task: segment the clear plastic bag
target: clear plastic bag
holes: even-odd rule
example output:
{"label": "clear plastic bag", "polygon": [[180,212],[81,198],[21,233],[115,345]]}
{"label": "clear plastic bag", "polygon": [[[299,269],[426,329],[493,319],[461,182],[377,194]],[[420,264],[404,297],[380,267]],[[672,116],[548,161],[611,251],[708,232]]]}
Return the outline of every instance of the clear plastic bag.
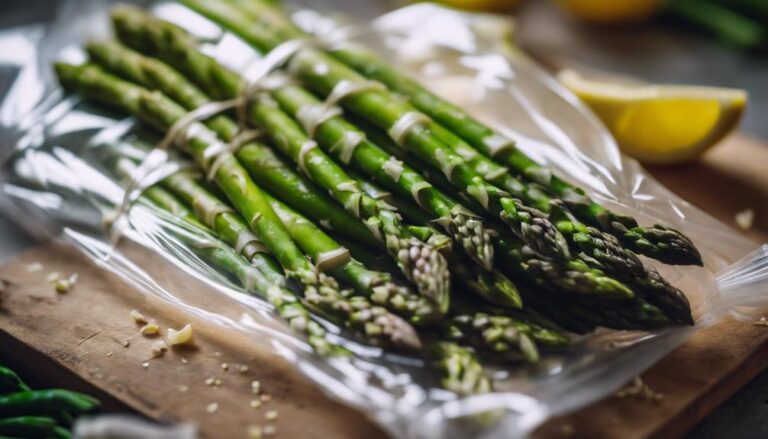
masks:
{"label": "clear plastic bag", "polygon": [[[180,224],[171,216],[140,202],[129,211],[123,239],[131,242],[114,248],[103,228],[103,217],[119,204],[124,194],[120,183],[100,166],[99,155],[104,146],[118,144],[137,130],[135,123],[65,95],[56,83],[49,64],[56,59],[78,60],[84,56],[79,46],[88,39],[107,36],[110,1],[64,1],[53,24],[12,29],[0,34],[0,67],[14,77],[0,105],[0,144],[2,148],[2,211],[39,237],[63,240],[81,250],[100,266],[117,274],[149,297],[169,303],[220,331],[230,332],[281,354],[330,395],[367,413],[388,431],[397,437],[522,437],[551,416],[564,414],[608,395],[680,344],[689,334],[731,312],[748,313],[768,304],[768,247],[759,248],[660,185],[634,161],[622,156],[607,131],[582,104],[536,65],[499,41],[508,28],[503,18],[466,14],[425,4],[409,6],[374,20],[372,31],[358,38],[479,118],[515,140],[524,151],[585,188],[598,201],[619,212],[631,212],[641,224],[666,223],[690,236],[703,254],[705,268],[664,266],[645,260],[689,296],[697,323],[695,327],[666,329],[654,332],[600,331],[581,338],[563,352],[545,355],[538,365],[493,370],[496,392],[463,398],[435,387],[422,359],[391,354],[344,339],[342,331],[323,321],[336,340],[355,352],[354,358],[320,358],[288,330],[265,301],[248,295],[199,255],[201,249],[219,245],[215,238]],[[152,3],[153,11],[208,39],[207,52],[226,51],[230,67],[239,68],[252,55],[245,44],[178,4]],[[181,288],[168,282],[163,273],[170,268],[141,262],[146,252],[158,253],[169,266],[192,277],[197,288]],[[320,32],[335,23],[313,11],[296,6],[293,19]],[[485,424],[464,422],[466,417],[488,411],[504,414]]]}

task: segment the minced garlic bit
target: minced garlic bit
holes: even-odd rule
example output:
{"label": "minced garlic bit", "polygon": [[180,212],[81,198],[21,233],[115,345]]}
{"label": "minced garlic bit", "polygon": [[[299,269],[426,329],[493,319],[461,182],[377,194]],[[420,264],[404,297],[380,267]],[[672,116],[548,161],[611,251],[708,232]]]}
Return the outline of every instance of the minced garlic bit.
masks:
{"label": "minced garlic bit", "polygon": [[187,364],[188,362],[186,358],[182,357],[181,360],[181,361],[183,364]]}
{"label": "minced garlic bit", "polygon": [[163,356],[167,351],[167,347],[163,344],[160,344],[153,347],[151,353],[153,358],[159,358]]}
{"label": "minced garlic bit", "polygon": [[112,357],[113,355],[113,353],[111,352],[109,352],[105,355],[108,357]]}
{"label": "minced garlic bit", "polygon": [[29,273],[35,273],[40,271],[44,268],[42,264],[38,262],[34,262],[34,263],[29,264],[25,267]]}
{"label": "minced garlic bit", "polygon": [[261,401],[263,402],[267,402],[271,401],[271,395],[267,394],[264,394],[260,396]]}
{"label": "minced garlic bit", "polygon": [[207,412],[212,414],[218,411],[219,406],[218,403],[214,402],[212,403],[210,403],[206,408],[206,410]]}
{"label": "minced garlic bit", "polygon": [[141,363],[143,364],[141,364],[143,368],[147,369],[149,367],[150,363],[147,361],[143,362]]}
{"label": "minced garlic bit", "polygon": [[655,401],[660,401],[664,398],[664,394],[653,391],[642,379],[639,375],[633,379],[632,382],[616,393],[616,396],[622,398],[628,396],[634,396],[643,399]]}
{"label": "minced garlic bit", "polygon": [[62,279],[57,277],[53,282],[54,289],[59,293],[68,293],[77,281],[78,277],[78,273],[73,273],[67,279]]}
{"label": "minced garlic bit", "polygon": [[168,328],[167,332],[167,336],[169,343],[173,346],[190,344],[192,341],[193,333],[191,324],[187,324],[181,330],[176,330],[172,328]]}
{"label": "minced garlic bit", "polygon": [[248,438],[251,439],[260,439],[263,437],[262,434],[262,430],[260,426],[257,426],[253,425],[248,427]]}
{"label": "minced garlic bit", "polygon": [[753,209],[747,209],[739,212],[735,215],[734,219],[737,225],[743,230],[748,230],[752,227],[754,220],[755,214]]}
{"label": "minced garlic bit", "polygon": [[179,391],[182,392],[188,392],[189,388],[187,385],[180,385],[178,388]]}
{"label": "minced garlic bit", "polygon": [[271,436],[275,434],[277,430],[275,426],[273,425],[268,425],[264,427],[263,432],[264,436]]}
{"label": "minced garlic bit", "polygon": [[156,322],[152,321],[143,326],[140,331],[142,335],[147,336],[153,336],[158,334],[160,329],[158,324]]}
{"label": "minced garlic bit", "polygon": [[221,367],[223,371],[228,371],[229,367],[228,363],[223,363],[222,362]]}
{"label": "minced garlic bit", "polygon": [[253,394],[259,394],[261,390],[260,383],[258,380],[254,380],[251,384],[251,389]]}
{"label": "minced garlic bit", "polygon": [[255,409],[260,408],[262,404],[260,400],[252,400],[250,403],[250,407]]}
{"label": "minced garlic bit", "polygon": [[268,420],[273,420],[277,419],[278,415],[278,412],[275,410],[270,410],[265,413],[265,418]]}
{"label": "minced garlic bit", "polygon": [[768,319],[765,317],[761,317],[759,320],[753,323],[754,326],[768,327]]}
{"label": "minced garlic bit", "polygon": [[243,364],[239,365],[238,366],[238,371],[241,373],[247,373],[249,370],[248,366]]}
{"label": "minced garlic bit", "polygon": [[49,273],[49,274],[46,279],[48,282],[52,283],[56,281],[60,278],[60,273],[57,271],[56,271]]}
{"label": "minced garlic bit", "polygon": [[128,348],[130,346],[130,342],[127,340],[123,342],[123,346],[126,348]]}
{"label": "minced garlic bit", "polygon": [[206,379],[205,384],[210,387],[219,387],[222,385],[222,381],[219,379],[214,377],[210,377]]}
{"label": "minced garlic bit", "polygon": [[138,324],[144,324],[148,323],[148,321],[144,315],[139,311],[135,309],[130,312],[130,314],[131,318]]}

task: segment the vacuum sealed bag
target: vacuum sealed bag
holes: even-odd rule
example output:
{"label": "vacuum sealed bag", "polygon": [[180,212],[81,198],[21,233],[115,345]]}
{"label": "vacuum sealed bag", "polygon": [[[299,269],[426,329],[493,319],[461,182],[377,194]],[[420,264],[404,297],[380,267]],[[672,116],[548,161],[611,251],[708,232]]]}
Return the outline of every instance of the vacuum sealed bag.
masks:
{"label": "vacuum sealed bag", "polygon": [[[281,295],[297,287],[290,283],[281,291],[255,262],[247,263],[237,254],[261,245],[255,237],[243,231],[231,246],[207,227],[231,209],[196,200],[192,206],[157,205],[164,197],[151,186],[176,172],[197,172],[189,160],[158,149],[164,137],[134,118],[93,103],[61,87],[52,66],[55,62],[83,63],[88,57],[83,47],[86,42],[110,38],[111,1],[61,1],[54,22],[10,29],[0,34],[0,72],[10,80],[0,102],[0,144],[2,148],[1,197],[3,212],[39,238],[60,240],[84,252],[93,262],[125,279],[141,293],[175,307],[224,333],[231,333],[283,356],[332,397],[363,411],[395,437],[524,437],[548,418],[578,409],[610,394],[678,346],[694,332],[733,312],[746,316],[768,304],[768,247],[758,247],[660,185],[635,161],[621,155],[609,133],[580,102],[537,65],[507,43],[509,23],[500,17],[463,13],[427,4],[410,5],[365,22],[343,19],[330,7],[317,12],[312,3],[286,5],[292,21],[310,35],[301,42],[308,47],[361,44],[496,131],[498,149],[513,146],[567,181],[582,187],[593,200],[619,214],[632,215],[640,225],[663,224],[688,236],[699,251],[703,265],[667,265],[641,255],[642,262],[684,293],[696,324],[645,330],[605,329],[568,333],[569,345],[540,350],[538,361],[489,362],[484,369],[493,387],[474,394],[443,389],[430,350],[394,351],[362,342],[332,319],[306,312],[313,303]],[[201,51],[233,71],[248,75],[284,67],[301,48],[274,50],[263,57],[240,38],[184,5],[164,1],[139,4],[153,15],[172,22],[200,40]],[[181,288],[163,276],[168,269],[181,271],[195,280],[196,288]],[[224,112],[237,119],[238,105],[230,103],[206,116]],[[384,133],[397,140],[418,120],[411,120],[410,125]],[[352,313],[356,318],[379,325],[378,317]],[[324,254],[318,265],[331,264],[338,255]],[[149,264],[148,253],[161,257],[165,264]],[[359,254],[384,252],[363,244]],[[467,365],[443,363],[444,373]],[[538,309],[563,305],[537,301]],[[389,171],[399,175],[400,169],[396,159]],[[310,129],[324,122],[315,114]],[[323,75],[323,64],[315,65],[316,75]]]}

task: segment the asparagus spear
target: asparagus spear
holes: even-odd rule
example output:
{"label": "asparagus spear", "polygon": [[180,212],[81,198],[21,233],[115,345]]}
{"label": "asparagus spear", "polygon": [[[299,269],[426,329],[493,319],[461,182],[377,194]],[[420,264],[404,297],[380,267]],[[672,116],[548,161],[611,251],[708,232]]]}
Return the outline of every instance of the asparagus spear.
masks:
{"label": "asparagus spear", "polygon": [[[475,265],[466,262],[458,255],[446,251],[445,256],[451,267],[454,277],[453,281],[460,284],[471,291],[491,302],[506,307],[519,308],[523,305],[515,283],[497,269],[486,271]],[[412,223],[427,227],[433,222],[419,207],[384,191],[373,183],[359,180],[363,190],[373,197],[385,199],[389,203],[397,207],[399,211],[403,213],[406,219]]]}
{"label": "asparagus spear", "polygon": [[[424,160],[446,173],[450,180],[470,196],[481,201],[482,205],[495,215],[503,219],[527,242],[538,251],[560,257],[568,257],[569,253],[564,239],[542,213],[522,205],[518,200],[506,197],[504,192],[488,183],[462,162],[461,158],[450,150],[431,133],[428,126],[419,124],[419,129],[409,130],[404,143],[406,148],[411,149],[420,154]],[[182,70],[175,62],[182,63],[189,61],[190,53],[181,55],[179,47],[185,45],[192,47],[194,43],[188,35],[174,26],[151,30],[141,26],[142,18],[122,10],[116,20],[121,38],[130,45],[140,45],[155,54],[166,51],[161,58]],[[293,58],[292,67],[312,90],[326,96],[339,81],[346,80],[360,85],[364,78],[323,53],[310,49],[304,49]],[[186,0],[185,4],[230,28],[263,51],[268,51],[285,40],[248,20],[237,9],[222,3]],[[383,91],[361,91],[343,99],[342,104],[353,111],[369,118],[371,122],[388,129],[408,114],[418,115],[414,108]],[[205,61],[202,55],[195,58],[196,70],[184,71],[218,98],[237,96],[238,85],[231,83],[240,79],[230,73],[229,78],[223,78],[219,69],[214,76],[209,74],[216,63],[212,60]],[[319,74],[313,73],[314,65],[328,66]]]}
{"label": "asparagus spear", "polygon": [[[446,310],[448,305],[449,274],[446,263],[435,249],[413,237],[405,227],[401,227],[397,213],[387,209],[363,194],[344,170],[317,148],[314,142],[307,138],[302,129],[287,115],[266,100],[258,99],[251,106],[249,114],[252,121],[265,129],[277,147],[298,164],[314,182],[325,189],[351,213],[362,221],[376,237],[384,242],[388,250],[406,276],[415,283],[419,291]],[[174,49],[184,53],[181,67],[177,66],[211,94],[227,93],[230,98],[238,96],[242,85],[236,76],[237,83],[231,84],[225,77],[228,72],[211,59],[196,51],[189,36],[182,34],[186,38],[173,42]],[[120,8],[113,15],[118,33],[124,41],[132,42],[162,38],[162,33],[178,34],[181,30],[159,20],[153,19],[142,12],[131,8]],[[167,61],[175,52],[160,57]],[[209,75],[210,70],[216,71],[215,75]],[[221,81],[213,77],[222,77]],[[176,56],[171,61],[180,59]]]}
{"label": "asparagus spear", "polygon": [[[235,158],[230,154],[223,157],[222,166],[215,174],[215,182],[241,214],[248,219],[252,229],[278,260],[290,278],[296,279],[304,288],[304,301],[338,318],[370,343],[414,348],[419,346],[419,341],[412,327],[400,318],[362,300],[348,301],[334,279],[322,273],[309,261],[292,240],[288,231],[268,204],[263,192],[255,185]],[[61,63],[56,65],[56,71],[60,81],[65,88],[76,90],[89,99],[120,109],[136,116],[150,125],[162,131],[166,130],[186,114],[185,110],[161,94],[147,90],[113,76],[93,64],[73,65]],[[181,147],[201,165],[206,165],[206,151],[218,141],[216,135],[200,123],[196,123],[191,133]]]}
{"label": "asparagus spear", "polygon": [[491,383],[483,371],[482,365],[471,350],[456,343],[443,341],[432,344],[432,353],[436,360],[436,364],[443,375],[441,382],[443,387],[460,395],[487,393],[493,390]]}
{"label": "asparagus spear", "polygon": [[451,320],[448,333],[450,339],[474,346],[481,350],[491,354],[493,358],[502,358],[514,360],[518,360],[521,356],[529,362],[537,362],[539,358],[538,349],[529,331],[530,327],[524,323],[507,316],[490,316],[482,312],[468,315],[458,315]]}
{"label": "asparagus spear", "polygon": [[589,198],[584,190],[564,180],[530,158],[510,143],[510,147],[497,150],[494,142],[502,138],[495,131],[474,119],[458,107],[440,98],[386,64],[376,56],[358,46],[349,44],[333,51],[334,57],[367,76],[382,82],[393,90],[408,96],[414,106],[458,134],[484,155],[508,166],[530,181],[541,185],[563,200],[571,211],[581,220],[617,237],[629,249],[669,264],[687,264],[702,265],[701,255],[689,238],[680,232],[662,224],[642,227],[633,217],[613,212]]}
{"label": "asparagus spear", "polygon": [[[545,290],[570,291],[585,294],[603,294],[617,298],[634,296],[627,286],[635,290],[647,300],[670,314],[674,321],[686,324],[693,324],[689,303],[682,292],[667,282],[652,268],[647,268],[630,252],[623,251],[612,236],[602,234],[592,227],[587,227],[576,220],[560,205],[559,201],[547,198],[546,202],[553,217],[562,219],[555,224],[582,250],[576,259],[563,262],[542,258],[515,238],[492,226],[486,228],[502,238],[495,241],[497,254],[504,257],[500,259],[502,267]],[[363,122],[355,121],[363,128],[367,135],[388,151],[395,152],[392,142],[384,138],[378,130]],[[410,163],[412,167],[423,172],[427,169],[417,158],[405,155],[398,155],[403,160]],[[527,184],[527,189],[522,191],[521,198],[530,200],[536,205],[535,197],[525,193],[540,193],[535,184]],[[430,180],[445,191],[449,184],[442,175],[430,175]],[[487,172],[498,173],[498,167],[493,167],[486,161],[481,161]],[[467,146],[453,137],[452,144],[463,150]],[[394,200],[390,200],[404,212],[409,211],[408,207]]]}
{"label": "asparagus spear", "polygon": [[[338,147],[350,133],[364,135],[361,130],[341,116],[335,116],[319,124],[314,137],[324,149],[338,160],[349,163],[355,170],[374,179],[402,196],[409,197],[429,211],[433,216],[441,218],[440,224],[456,241],[462,245],[467,254],[488,271],[493,267],[493,248],[490,242],[490,238],[476,214],[464,209],[430,184],[417,172],[368,140],[362,140],[352,151],[349,157],[346,149]],[[271,91],[272,97],[280,104],[281,108],[295,118],[301,117],[303,109],[321,105],[321,101],[302,87],[294,85],[287,85]]]}
{"label": "asparagus spear", "polygon": [[[399,315],[407,318],[413,324],[424,324],[433,321],[442,314],[430,301],[425,298],[414,294],[405,287],[393,283],[388,273],[372,271],[356,260],[351,259],[330,272],[337,278],[354,286],[356,290],[366,293],[372,301],[388,308]],[[270,204],[302,248],[316,260],[318,255],[331,253],[343,248],[319,228],[290,208],[276,199],[269,197]]]}
{"label": "asparagus spear", "polygon": [[[689,239],[680,232],[660,224],[647,227],[640,226],[634,218],[613,212],[590,199],[584,190],[567,182],[536,162],[488,126],[473,118],[459,107],[439,97],[361,45],[353,43],[334,45],[330,52],[333,57],[366,76],[381,82],[394,91],[407,97],[414,106],[457,134],[481,153],[500,162],[534,182],[539,183],[564,200],[577,217],[586,223],[596,226],[620,239],[623,244],[632,250],[669,264],[702,264],[700,253]],[[286,39],[299,38],[306,35],[289,21],[278,9],[259,0],[237,0],[240,11],[248,14]]]}

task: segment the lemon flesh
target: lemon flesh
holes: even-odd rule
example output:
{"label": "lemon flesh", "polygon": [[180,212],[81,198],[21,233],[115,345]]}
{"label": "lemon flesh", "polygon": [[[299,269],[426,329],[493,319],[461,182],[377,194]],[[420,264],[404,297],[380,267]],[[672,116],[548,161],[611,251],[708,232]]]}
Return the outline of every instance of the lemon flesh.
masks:
{"label": "lemon flesh", "polygon": [[673,164],[683,162],[698,156],[725,136],[738,124],[747,102],[747,94],[744,90],[709,87],[620,83],[586,79],[572,71],[560,72],[559,78],[564,85],[572,91],[593,110],[615,137],[623,152],[647,164]]}
{"label": "lemon flesh", "polygon": [[438,0],[439,2],[456,8],[479,11],[505,11],[518,6],[521,0]]}
{"label": "lemon flesh", "polygon": [[641,21],[648,18],[657,12],[662,5],[662,0],[557,0],[557,3],[572,15],[586,22],[604,24],[618,24]]}

